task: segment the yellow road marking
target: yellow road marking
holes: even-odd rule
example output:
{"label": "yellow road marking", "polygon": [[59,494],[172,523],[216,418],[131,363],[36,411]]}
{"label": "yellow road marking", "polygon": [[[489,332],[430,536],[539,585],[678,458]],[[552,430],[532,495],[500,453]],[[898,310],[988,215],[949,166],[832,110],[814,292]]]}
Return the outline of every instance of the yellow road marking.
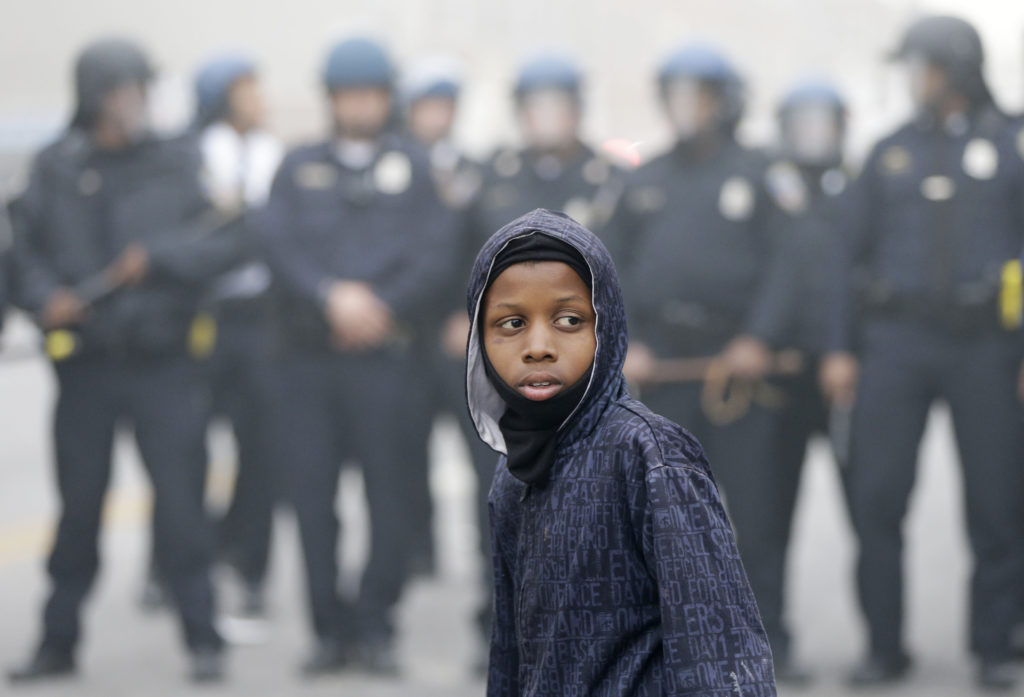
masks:
{"label": "yellow road marking", "polygon": [[[56,522],[51,516],[20,521],[0,527],[0,569],[33,559],[39,558],[48,553],[52,543]],[[106,497],[102,522],[103,530],[132,528],[149,523],[152,510],[152,495],[148,488],[132,488],[111,491]],[[234,477],[224,468],[212,467],[207,483],[208,498],[218,502],[227,501],[234,484]]]}

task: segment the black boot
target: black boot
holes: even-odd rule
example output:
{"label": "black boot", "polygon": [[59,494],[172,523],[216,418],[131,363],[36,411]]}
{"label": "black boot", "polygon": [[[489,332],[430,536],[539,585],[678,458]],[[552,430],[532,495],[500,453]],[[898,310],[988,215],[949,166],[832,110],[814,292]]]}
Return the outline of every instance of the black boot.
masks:
{"label": "black boot", "polygon": [[382,677],[398,677],[400,673],[400,667],[393,639],[388,634],[371,634],[360,643],[358,658],[359,666],[365,672]]}
{"label": "black boot", "polygon": [[871,654],[861,663],[854,668],[848,676],[847,683],[851,688],[870,688],[888,685],[898,682],[904,678],[909,670],[911,662],[908,656],[902,652],[895,654]]}
{"label": "black boot", "polygon": [[979,665],[976,680],[978,686],[984,690],[996,692],[1008,692],[1014,689],[1018,682],[1018,676],[1015,668],[1010,661],[1000,660],[990,660],[982,659]]}
{"label": "black boot", "polygon": [[209,647],[195,649],[190,651],[190,680],[194,683],[215,683],[222,682],[224,678],[224,658],[222,649]]}
{"label": "black boot", "polygon": [[303,676],[310,678],[336,673],[346,667],[350,662],[350,650],[343,643],[333,639],[326,639],[319,641],[311,656],[301,667],[300,671]]}
{"label": "black boot", "polygon": [[44,645],[38,649],[30,661],[24,665],[10,670],[8,679],[13,683],[23,683],[70,676],[77,672],[71,651],[52,648]]}

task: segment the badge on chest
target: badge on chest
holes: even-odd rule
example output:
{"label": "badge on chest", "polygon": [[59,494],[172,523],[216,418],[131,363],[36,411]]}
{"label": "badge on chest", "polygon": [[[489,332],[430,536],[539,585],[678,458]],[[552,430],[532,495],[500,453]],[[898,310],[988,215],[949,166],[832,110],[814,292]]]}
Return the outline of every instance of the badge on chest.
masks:
{"label": "badge on chest", "polygon": [[718,203],[720,212],[725,219],[734,222],[742,222],[750,219],[753,213],[755,204],[755,195],[751,183],[743,177],[731,177],[724,182],[720,190]]}
{"label": "badge on chest", "polygon": [[381,157],[374,168],[373,175],[374,184],[377,190],[384,194],[395,195],[403,193],[409,189],[412,179],[412,166],[408,157],[403,153],[396,151],[391,151]]}
{"label": "badge on chest", "polygon": [[994,144],[989,140],[981,138],[975,138],[968,143],[964,151],[962,164],[965,172],[969,176],[978,180],[990,180],[996,175],[999,164],[999,154]]}

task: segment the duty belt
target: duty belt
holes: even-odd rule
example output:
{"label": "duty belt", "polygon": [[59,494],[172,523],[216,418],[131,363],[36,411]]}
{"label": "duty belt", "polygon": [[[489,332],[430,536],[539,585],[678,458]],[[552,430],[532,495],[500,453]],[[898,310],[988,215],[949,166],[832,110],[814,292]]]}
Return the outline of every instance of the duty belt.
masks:
{"label": "duty belt", "polygon": [[981,286],[969,285],[958,287],[950,297],[939,297],[925,293],[911,293],[882,288],[877,285],[861,294],[862,307],[869,317],[888,317],[915,321],[953,333],[970,334],[999,330],[1003,327],[1000,318],[997,288],[990,285],[983,293]]}

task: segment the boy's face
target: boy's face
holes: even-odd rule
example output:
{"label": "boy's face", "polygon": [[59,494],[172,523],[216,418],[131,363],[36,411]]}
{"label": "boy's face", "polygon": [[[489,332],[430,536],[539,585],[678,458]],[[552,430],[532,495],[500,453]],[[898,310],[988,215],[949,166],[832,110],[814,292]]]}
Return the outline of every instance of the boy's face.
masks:
{"label": "boy's face", "polygon": [[591,291],[577,273],[565,263],[553,261],[517,263],[503,271],[490,286],[484,298],[483,323],[483,338],[485,351],[496,372],[511,387],[527,398],[537,401],[550,399],[573,385],[583,377],[593,362],[596,348],[595,326],[596,317],[591,301]]}

